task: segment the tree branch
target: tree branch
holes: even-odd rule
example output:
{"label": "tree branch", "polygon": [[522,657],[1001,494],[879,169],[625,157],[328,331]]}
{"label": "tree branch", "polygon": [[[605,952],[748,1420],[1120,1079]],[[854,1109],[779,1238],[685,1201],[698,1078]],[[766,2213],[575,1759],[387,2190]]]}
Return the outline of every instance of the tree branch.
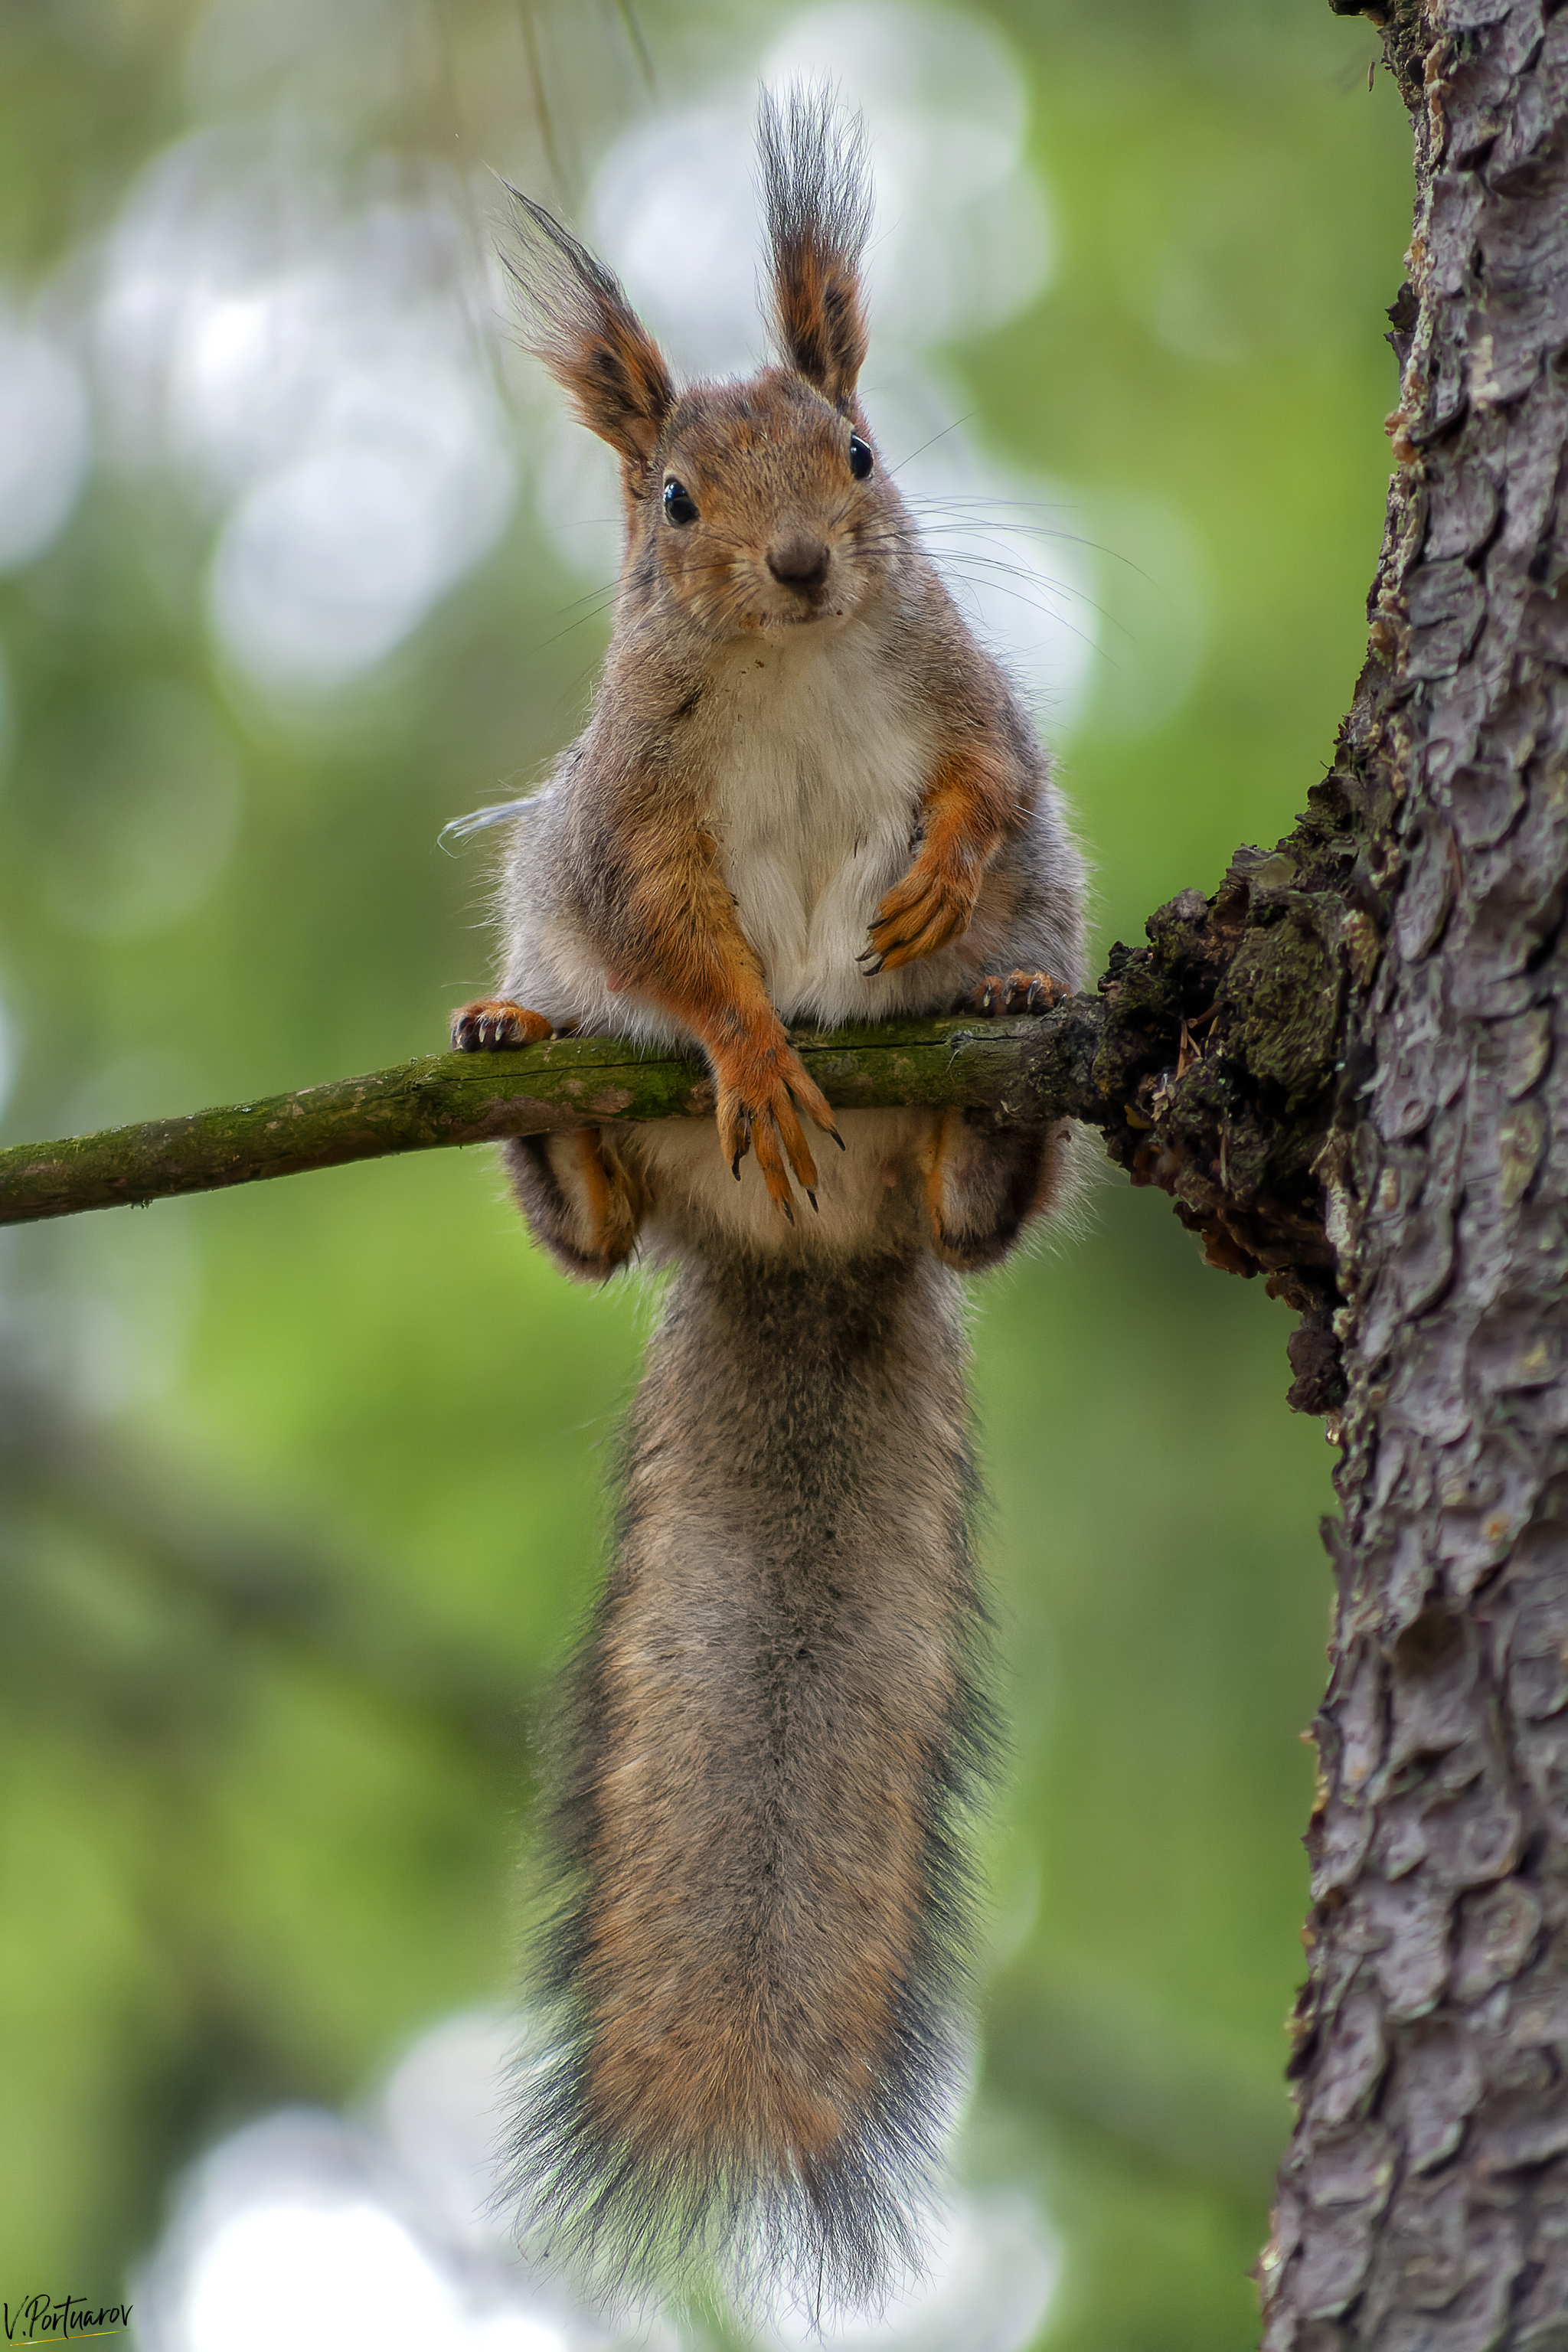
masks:
{"label": "tree branch", "polygon": [[[595,1123],[711,1114],[712,1088],[700,1063],[640,1052],[622,1040],[567,1037],[522,1050],[427,1056],[391,1069],[240,1105],[0,1151],[0,1223],[24,1222],[220,1188],[358,1160]],[[794,1041],[830,1100],[838,1108],[952,1105],[989,1112],[1002,1124],[1036,1124],[1068,1115],[1103,1124],[1121,1117],[1095,1081],[1092,1066],[1104,1029],[1103,1006],[1093,997],[1077,997],[1046,1016],[890,1024],[831,1033],[796,1032]]]}
{"label": "tree branch", "polygon": [[[836,1108],[957,1106],[1002,1126],[1046,1125],[1068,1117],[1101,1130],[1110,1157],[1139,1185],[1164,1189],[1215,1267],[1255,1276],[1307,1318],[1289,1344],[1293,1407],[1320,1413],[1342,1402],[1332,1248],[1324,1229],[1321,1168],[1343,1091],[1343,1010],[1377,935],[1352,904],[1368,829],[1383,810],[1382,788],[1344,764],[1315,789],[1298,828],[1271,852],[1241,848],[1213,899],[1187,889],[1149,919],[1147,947],[1115,946],[1098,988],[1037,1016],[890,1023],[831,1033],[795,1031],[794,1042]],[[576,1038],[516,1051],[431,1056],[387,1071],[199,1114],[0,1151],[0,1223],[26,1222],[216,1189],[363,1160],[584,1125],[712,1113],[711,1086],[697,1063],[641,1053],[622,1040]]]}
{"label": "tree branch", "polygon": [[[1316,1166],[1332,1121],[1344,996],[1358,939],[1338,895],[1358,851],[1358,801],[1330,779],[1294,833],[1272,853],[1241,849],[1212,901],[1188,889],[1150,919],[1146,948],[1115,947],[1099,987],[1038,1016],[888,1023],[832,1033],[795,1031],[793,1041],[836,1108],[957,1106],[1002,1126],[1038,1126],[1068,1117],[1102,1130],[1110,1156],[1139,1184],[1165,1189],[1215,1267],[1267,1277],[1270,1291],[1309,1316],[1307,1337],[1292,1342],[1293,1404],[1318,1412],[1335,1404],[1332,1254],[1324,1234]],[[24,1222],[220,1188],[356,1160],[577,1126],[712,1113],[712,1088],[699,1064],[647,1055],[619,1040],[572,1038],[512,1052],[430,1056],[387,1071],[192,1116],[0,1151],[0,1223]]]}

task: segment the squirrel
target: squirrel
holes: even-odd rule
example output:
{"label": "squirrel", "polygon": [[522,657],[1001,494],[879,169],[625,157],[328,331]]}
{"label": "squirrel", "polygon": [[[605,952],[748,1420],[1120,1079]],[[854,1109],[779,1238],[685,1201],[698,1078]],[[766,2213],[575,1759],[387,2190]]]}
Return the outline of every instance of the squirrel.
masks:
{"label": "squirrel", "polygon": [[[718,1133],[693,1118],[538,1134],[504,1146],[518,1202],[536,1239],[571,1276],[599,1282],[637,1255],[675,1271],[626,1435],[616,1559],[572,1681],[571,1738],[553,1822],[561,1899],[544,1971],[551,2048],[524,2087],[514,2147],[516,2187],[536,2233],[604,2284],[650,2294],[702,2264],[820,2312],[874,2300],[920,2259],[966,2054],[965,1958],[972,1903],[964,1831],[990,1748],[965,1382],[963,1273],[994,1265],[1073,1190],[1069,1130],[1007,1131],[955,1109],[832,1110],[785,1026],[1044,1007],[1082,978],[1084,875],[1045,755],[1007,678],[970,632],[922,547],[856,394],[868,340],[860,264],[872,215],[864,133],[821,89],[762,99],[759,143],[776,361],[743,381],[677,383],[615,276],[539,204],[515,191],[517,243],[507,254],[531,349],[619,459],[626,534],[612,640],[588,725],[515,822],[500,890],[505,961],[498,991],[452,1015],[458,1048],[516,1047],[574,1030],[701,1051],[712,1074]],[[807,1123],[838,1148],[820,1178]]]}

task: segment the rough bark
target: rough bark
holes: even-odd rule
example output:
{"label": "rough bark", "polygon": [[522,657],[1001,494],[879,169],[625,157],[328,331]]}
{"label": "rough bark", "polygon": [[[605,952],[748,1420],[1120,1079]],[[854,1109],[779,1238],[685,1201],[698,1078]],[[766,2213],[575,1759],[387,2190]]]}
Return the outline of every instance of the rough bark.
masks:
{"label": "rough bark", "polygon": [[1372,656],[1339,742],[1332,788],[1356,805],[1364,982],[1350,988],[1344,1083],[1322,1161],[1343,1297],[1342,1522],[1327,1529],[1339,1580],[1330,1689],[1316,1726],[1322,1773],[1310,1832],[1310,1975],[1295,2021],[1300,2121],[1281,2174],[1274,2237],[1262,2263],[1268,2352],[1470,2352],[1568,2347],[1568,1094],[1563,919],[1568,839],[1568,10],[1544,20],[1542,0],[1441,0],[1390,14],[1384,41],[1415,122],[1418,184],[1409,283],[1392,313],[1404,380],[1390,429],[1398,467],[1372,609]]}

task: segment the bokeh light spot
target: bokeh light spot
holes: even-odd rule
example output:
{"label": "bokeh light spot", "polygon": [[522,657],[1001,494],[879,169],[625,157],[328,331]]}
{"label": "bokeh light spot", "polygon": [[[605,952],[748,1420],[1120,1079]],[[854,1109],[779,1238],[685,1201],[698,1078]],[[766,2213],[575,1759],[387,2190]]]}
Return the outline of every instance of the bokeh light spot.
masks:
{"label": "bokeh light spot", "polygon": [[33,561],[57,536],[73,510],[87,474],[91,447],[88,398],[79,370],[65,352],[45,338],[0,317],[0,571],[15,570]]}
{"label": "bokeh light spot", "polygon": [[191,2352],[274,2352],[286,2342],[296,2352],[343,2352],[344,2346],[375,2346],[378,2352],[445,2352],[463,2342],[458,2313],[448,2287],[391,2215],[368,2203],[313,2204],[299,2201],[259,2205],[226,2221],[203,2250],[191,2282],[188,2326]]}

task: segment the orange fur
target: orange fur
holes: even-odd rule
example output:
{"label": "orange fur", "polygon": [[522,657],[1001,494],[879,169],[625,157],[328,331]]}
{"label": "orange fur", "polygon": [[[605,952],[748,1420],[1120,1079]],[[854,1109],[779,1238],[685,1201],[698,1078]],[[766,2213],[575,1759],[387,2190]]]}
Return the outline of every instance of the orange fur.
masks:
{"label": "orange fur", "polygon": [[[863,1826],[878,1850],[878,1868],[847,1888],[830,1867],[822,1890],[837,1916],[830,2000],[779,2030],[777,2005],[795,2009],[805,1956],[791,1954],[789,1928],[762,1927],[750,1969],[750,1994],[737,2004],[734,1954],[687,1939],[689,1959],[679,1971],[648,1971],[645,1957],[666,1942],[682,1904],[701,1905],[708,1863],[704,1820],[690,1820],[672,1789],[701,1774],[700,1738],[676,1717],[676,1694],[617,1644],[611,1656],[617,1699],[643,1724],[650,1769],[620,1774],[602,1806],[597,1861],[601,1895],[590,1911],[584,1975],[605,1983],[589,2082],[605,2129],[655,2150],[676,2141],[700,2158],[739,2148],[767,2168],[799,2168],[830,2149],[881,2070],[893,2019],[891,1990],[909,1970],[921,1906],[924,1826],[914,1801],[920,1776],[914,1741],[906,1731],[900,1770],[891,1757],[877,1818]],[[665,1864],[656,1877],[644,1865],[652,1853]]]}
{"label": "orange fur", "polygon": [[829,1136],[838,1134],[830,1106],[794,1050],[768,996],[761,965],[743,932],[718,869],[712,837],[701,829],[655,823],[627,844],[628,901],[625,929],[630,939],[616,950],[625,983],[637,986],[690,1029],[708,1053],[716,1081],[719,1137],[725,1159],[735,1168],[750,1148],[754,1150],[771,1198],[792,1221],[789,1171],[809,1194],[817,1185],[816,1169],[791,1098]]}
{"label": "orange fur", "polygon": [[908,875],[883,898],[870,928],[870,956],[877,970],[894,970],[912,961],[933,954],[968,929],[988,861],[1016,814],[1015,782],[992,745],[976,741],[952,751],[938,769],[921,800],[922,843]]}

